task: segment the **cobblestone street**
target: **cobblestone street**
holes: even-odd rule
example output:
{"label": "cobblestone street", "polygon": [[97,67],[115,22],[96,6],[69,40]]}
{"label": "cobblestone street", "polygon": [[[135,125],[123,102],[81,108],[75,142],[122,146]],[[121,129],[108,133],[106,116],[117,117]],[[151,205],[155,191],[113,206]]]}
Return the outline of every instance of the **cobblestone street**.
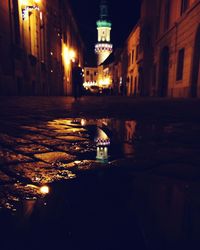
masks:
{"label": "cobblestone street", "polygon": [[[0,118],[0,212],[8,212],[14,215],[21,213],[21,202],[45,198],[46,193],[41,192],[41,187],[59,182],[76,180],[84,174],[112,169],[123,176],[122,172],[127,171],[129,178],[136,178],[135,183],[145,183],[146,188],[153,183],[168,183],[165,185],[171,185],[170,177],[175,184],[190,193],[188,198],[193,199],[193,205],[199,202],[195,194],[200,192],[199,182],[200,178],[200,149],[199,145],[200,133],[200,100],[167,100],[152,99],[148,100],[118,97],[83,97],[77,101],[72,98],[40,98],[28,97],[26,98],[15,98],[1,99]],[[111,142],[109,156],[107,161],[97,161],[96,156],[96,148],[94,128],[102,128],[108,132]],[[149,236],[153,242],[153,235]],[[146,180],[146,176],[151,179]],[[138,204],[138,209],[142,208]]]}

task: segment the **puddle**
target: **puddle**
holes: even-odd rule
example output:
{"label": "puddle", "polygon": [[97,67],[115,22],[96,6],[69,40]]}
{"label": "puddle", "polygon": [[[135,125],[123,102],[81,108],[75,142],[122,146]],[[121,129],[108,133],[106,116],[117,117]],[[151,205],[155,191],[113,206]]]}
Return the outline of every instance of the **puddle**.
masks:
{"label": "puddle", "polygon": [[[32,249],[61,249],[65,248],[70,250],[87,249],[111,250],[118,249],[170,249],[186,249],[199,242],[198,231],[200,220],[199,206],[200,202],[200,169],[200,124],[190,123],[174,123],[154,121],[149,122],[130,120],[108,119],[93,119],[76,118],[72,119],[57,119],[47,122],[22,125],[16,128],[17,134],[12,133],[9,129],[0,131],[1,144],[0,199],[0,218],[2,222],[1,233],[4,239],[4,249],[18,247],[23,250],[31,243]],[[13,238],[13,242],[9,242],[8,236]]]}

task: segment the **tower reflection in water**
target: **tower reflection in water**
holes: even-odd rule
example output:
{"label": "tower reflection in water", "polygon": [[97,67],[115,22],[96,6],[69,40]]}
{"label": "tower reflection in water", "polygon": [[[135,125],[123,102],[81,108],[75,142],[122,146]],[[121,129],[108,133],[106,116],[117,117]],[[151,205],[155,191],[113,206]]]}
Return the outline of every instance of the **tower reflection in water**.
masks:
{"label": "tower reflection in water", "polygon": [[110,144],[110,139],[107,135],[102,129],[98,128],[97,129],[97,137],[95,139],[97,150],[96,159],[99,160],[103,161],[107,161],[109,156],[108,155],[108,148]]}

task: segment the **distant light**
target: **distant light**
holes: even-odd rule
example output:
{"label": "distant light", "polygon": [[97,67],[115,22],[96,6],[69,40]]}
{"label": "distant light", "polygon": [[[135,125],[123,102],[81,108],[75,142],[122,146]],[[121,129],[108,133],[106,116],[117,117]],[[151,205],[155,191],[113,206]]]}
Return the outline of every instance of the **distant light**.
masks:
{"label": "distant light", "polygon": [[82,161],[77,161],[79,160],[73,162],[76,164],[80,164],[81,162]]}
{"label": "distant light", "polygon": [[53,55],[53,52],[51,50],[50,55]]}
{"label": "distant light", "polygon": [[49,187],[45,185],[45,186],[40,187],[40,192],[43,194],[48,194],[50,190]]}
{"label": "distant light", "polygon": [[21,0],[21,4],[24,5],[28,5],[28,0]]}
{"label": "distant light", "polygon": [[97,146],[109,146],[110,144],[110,139],[108,138],[105,139],[101,138],[97,138],[95,141]]}
{"label": "distant light", "polygon": [[26,7],[22,8],[22,19],[25,20],[28,16],[29,11],[36,10],[36,11],[40,11],[39,7],[37,6],[27,6],[26,1],[25,1],[21,4],[25,6]]}
{"label": "distant light", "polygon": [[40,19],[42,22],[43,19],[43,15],[41,11],[40,13]]}
{"label": "distant light", "polygon": [[72,49],[68,47],[64,44],[62,52],[63,56],[62,54],[65,64],[68,65],[70,64],[70,61],[75,62],[76,56],[76,52]]}
{"label": "distant light", "polygon": [[81,119],[81,125],[84,126],[86,125],[86,120],[85,119]]}
{"label": "distant light", "polygon": [[69,55],[71,60],[75,60],[76,54],[74,50],[72,48],[69,52]]}
{"label": "distant light", "polygon": [[98,86],[97,82],[93,82],[95,81],[91,82],[84,82],[83,84],[84,88],[86,88],[94,86]]}

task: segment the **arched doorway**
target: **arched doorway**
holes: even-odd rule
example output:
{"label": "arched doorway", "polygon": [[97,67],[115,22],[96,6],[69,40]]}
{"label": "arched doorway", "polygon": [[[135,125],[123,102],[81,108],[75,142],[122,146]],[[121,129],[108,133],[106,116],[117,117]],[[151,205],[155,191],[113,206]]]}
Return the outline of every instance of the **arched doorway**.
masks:
{"label": "arched doorway", "polygon": [[191,96],[193,97],[197,97],[198,95],[198,86],[200,86],[200,52],[200,26],[199,24],[196,35],[194,44],[193,59],[192,65],[191,78]]}
{"label": "arched doorway", "polygon": [[169,64],[169,49],[168,47],[164,47],[161,52],[160,57],[160,62],[159,79],[158,92],[158,96],[162,97],[166,97],[167,96],[168,88],[168,82]]}

